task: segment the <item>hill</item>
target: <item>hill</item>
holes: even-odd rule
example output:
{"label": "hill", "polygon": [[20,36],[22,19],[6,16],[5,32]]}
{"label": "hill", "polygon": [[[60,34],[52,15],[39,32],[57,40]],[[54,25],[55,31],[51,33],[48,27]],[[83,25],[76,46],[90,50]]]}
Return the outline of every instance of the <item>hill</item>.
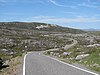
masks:
{"label": "hill", "polygon": [[95,29],[91,28],[89,29],[84,29],[82,30],[89,31],[100,31],[100,29]]}
{"label": "hill", "polygon": [[0,22],[0,28],[7,29],[28,29],[33,30],[46,31],[57,32],[61,32],[74,33],[85,33],[85,31],[77,29],[67,28],[69,27],[64,27],[57,25],[44,23],[32,22]]}

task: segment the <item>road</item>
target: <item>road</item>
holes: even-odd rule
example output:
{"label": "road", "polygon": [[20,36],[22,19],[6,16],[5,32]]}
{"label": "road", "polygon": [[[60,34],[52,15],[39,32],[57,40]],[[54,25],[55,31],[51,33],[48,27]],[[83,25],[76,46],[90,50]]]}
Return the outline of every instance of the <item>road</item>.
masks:
{"label": "road", "polygon": [[64,50],[67,50],[72,47],[76,45],[77,44],[77,40],[71,39],[70,37],[70,40],[73,40],[73,43],[69,45],[65,45]]}
{"label": "road", "polygon": [[39,54],[39,52],[32,52],[34,53],[27,54],[25,61],[25,75],[99,75],[97,74],[92,74],[88,72],[86,72],[82,70],[80,70],[78,69],[65,64],[51,58],[47,56]]}
{"label": "road", "polygon": [[[70,38],[68,39],[73,40],[73,43],[68,45],[66,45],[62,48],[65,50],[69,50],[68,49],[74,46],[78,43],[77,40],[75,40]],[[47,50],[45,51],[58,51],[59,49],[60,48],[56,48]]]}
{"label": "road", "polygon": [[[34,53],[30,53],[25,56],[24,60],[23,75],[100,75],[95,73],[79,68],[74,66],[60,61],[54,58],[39,54],[43,52],[32,52]],[[74,41],[73,44],[67,45],[63,48],[66,49],[66,50],[76,45],[77,43],[77,41],[76,40],[72,40]],[[52,49],[47,51],[52,51],[60,49],[58,47],[57,49]]]}

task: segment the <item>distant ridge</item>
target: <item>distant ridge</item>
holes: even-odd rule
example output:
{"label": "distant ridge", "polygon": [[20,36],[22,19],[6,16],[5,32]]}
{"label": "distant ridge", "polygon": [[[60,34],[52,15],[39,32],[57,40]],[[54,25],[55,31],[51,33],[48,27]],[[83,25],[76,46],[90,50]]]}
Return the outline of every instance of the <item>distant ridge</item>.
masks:
{"label": "distant ridge", "polygon": [[33,30],[46,31],[60,32],[73,33],[86,33],[86,32],[82,30],[76,29],[66,27],[58,26],[60,25],[50,24],[45,23],[33,22],[0,22],[0,28],[14,29],[29,29]]}
{"label": "distant ridge", "polygon": [[100,29],[95,29],[91,28],[89,29],[83,29],[81,30],[90,31],[100,31]]}

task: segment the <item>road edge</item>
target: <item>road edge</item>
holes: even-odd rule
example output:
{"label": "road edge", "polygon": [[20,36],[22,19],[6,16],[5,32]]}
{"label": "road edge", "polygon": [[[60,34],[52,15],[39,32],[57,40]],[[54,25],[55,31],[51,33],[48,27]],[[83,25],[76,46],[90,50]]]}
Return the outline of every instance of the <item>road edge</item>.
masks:
{"label": "road edge", "polygon": [[68,63],[66,63],[60,60],[46,55],[40,53],[38,54],[49,58],[57,61],[61,63],[69,66],[82,71],[95,75],[100,75],[94,72],[83,69],[76,66],[72,65]]}
{"label": "road edge", "polygon": [[23,75],[25,75],[25,66],[26,62],[25,61],[28,54],[33,53],[31,52],[28,53],[24,55],[23,66]]}

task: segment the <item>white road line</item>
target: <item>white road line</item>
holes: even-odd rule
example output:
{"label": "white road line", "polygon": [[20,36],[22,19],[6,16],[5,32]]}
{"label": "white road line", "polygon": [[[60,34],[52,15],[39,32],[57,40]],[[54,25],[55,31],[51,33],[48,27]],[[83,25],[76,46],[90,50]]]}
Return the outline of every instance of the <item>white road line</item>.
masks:
{"label": "white road line", "polygon": [[23,67],[23,75],[25,75],[25,64],[26,56],[31,53],[33,52],[30,52],[28,53],[24,56]]}
{"label": "white road line", "polygon": [[64,64],[77,69],[91,74],[95,75],[99,75],[99,74],[86,70],[72,65],[64,62],[52,57],[44,55],[40,53],[38,54],[40,55],[51,58],[52,59]]}
{"label": "white road line", "polygon": [[25,75],[25,62],[27,54],[24,56],[23,67],[23,75]]}

